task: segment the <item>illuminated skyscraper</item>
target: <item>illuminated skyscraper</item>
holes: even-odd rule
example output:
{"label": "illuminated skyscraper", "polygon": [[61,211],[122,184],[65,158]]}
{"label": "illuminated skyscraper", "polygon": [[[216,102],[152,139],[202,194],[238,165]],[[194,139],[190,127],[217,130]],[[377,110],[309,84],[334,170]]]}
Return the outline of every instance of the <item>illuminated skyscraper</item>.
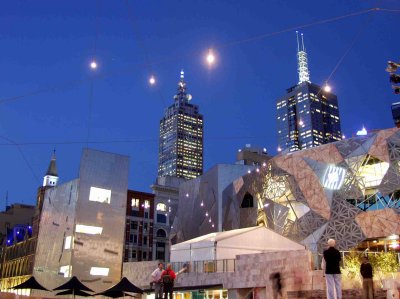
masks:
{"label": "illuminated skyscraper", "polygon": [[394,123],[397,126],[395,127],[400,127],[400,102],[396,102],[391,105],[392,114]]}
{"label": "illuminated skyscraper", "polygon": [[327,91],[317,84],[311,84],[307,56],[302,33],[300,41],[297,33],[297,53],[298,65],[299,83],[291,88],[287,89],[287,94],[277,100],[278,151],[287,150],[291,152],[312,147],[331,142],[337,141],[342,139],[342,135],[340,122],[337,95]]}
{"label": "illuminated skyscraper", "polygon": [[203,174],[203,115],[200,114],[198,106],[190,103],[192,96],[186,92],[186,83],[184,80],[184,73],[182,69],[180,76],[177,93],[174,97],[174,104],[168,107],[163,117],[160,122],[159,161],[158,172],[158,177],[169,176],[181,177],[187,179],[191,179]]}

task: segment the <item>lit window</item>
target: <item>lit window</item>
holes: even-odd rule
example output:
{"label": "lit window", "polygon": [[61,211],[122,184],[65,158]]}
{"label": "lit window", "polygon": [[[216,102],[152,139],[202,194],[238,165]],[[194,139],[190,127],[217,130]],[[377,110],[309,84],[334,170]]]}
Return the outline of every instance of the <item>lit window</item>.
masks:
{"label": "lit window", "polygon": [[144,208],[146,209],[150,207],[150,203],[149,200],[145,200],[144,204]]}
{"label": "lit window", "polygon": [[111,198],[111,190],[94,187],[92,187],[91,186],[90,191],[89,201],[93,201],[98,202],[110,204]]}
{"label": "lit window", "polygon": [[131,202],[131,206],[135,208],[139,208],[139,199],[132,198]]}
{"label": "lit window", "polygon": [[109,272],[109,268],[95,267],[91,267],[90,274],[91,275],[104,276],[108,276]]}
{"label": "lit window", "polygon": [[332,165],[329,165],[325,173],[323,180],[323,186],[328,189],[335,190],[339,190],[341,187],[344,181],[346,173],[346,169]]}
{"label": "lit window", "polygon": [[161,203],[158,203],[157,206],[156,210],[159,211],[166,211],[166,207],[167,208],[165,204]]}
{"label": "lit window", "polygon": [[72,240],[72,236],[67,236],[65,239],[64,249],[71,249]]}
{"label": "lit window", "polygon": [[103,229],[102,227],[90,226],[85,225],[81,225],[77,224],[76,227],[76,232],[78,233],[93,234],[91,235],[101,234]]}
{"label": "lit window", "polygon": [[70,277],[71,273],[71,266],[69,265],[65,266],[61,266],[59,272],[61,275],[62,273],[64,277]]}

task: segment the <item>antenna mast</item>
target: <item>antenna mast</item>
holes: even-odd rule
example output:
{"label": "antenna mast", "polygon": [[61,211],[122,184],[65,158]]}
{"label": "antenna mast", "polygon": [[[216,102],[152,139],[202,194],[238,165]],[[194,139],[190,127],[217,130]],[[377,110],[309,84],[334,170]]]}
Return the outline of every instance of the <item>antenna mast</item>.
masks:
{"label": "antenna mast", "polygon": [[301,45],[299,40],[298,31],[296,31],[297,41],[297,55],[298,69],[299,81],[298,85],[304,82],[311,82],[310,79],[310,73],[308,67],[308,61],[307,54],[305,50],[304,40],[303,33],[301,33]]}

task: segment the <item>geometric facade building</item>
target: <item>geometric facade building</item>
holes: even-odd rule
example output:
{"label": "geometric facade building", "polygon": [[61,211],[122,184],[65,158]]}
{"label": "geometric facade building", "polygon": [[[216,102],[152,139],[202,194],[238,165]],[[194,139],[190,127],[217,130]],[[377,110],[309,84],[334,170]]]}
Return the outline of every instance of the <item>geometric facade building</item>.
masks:
{"label": "geometric facade building", "polygon": [[[179,206],[183,203],[185,211],[178,210],[178,216],[184,213],[185,217],[191,221],[177,221],[174,225],[177,243],[212,232],[223,231],[263,224],[282,235],[305,245],[312,251],[322,251],[328,239],[333,237],[337,242],[337,247],[341,250],[347,250],[367,239],[372,240],[383,238],[388,241],[388,245],[398,249],[398,236],[400,232],[400,129],[393,128],[374,132],[368,135],[347,139],[292,153],[279,155],[269,160],[259,168],[237,178],[219,192],[223,196],[217,197],[209,196],[208,186],[212,185],[209,179],[197,178],[190,187],[191,180],[181,186],[188,190],[192,190],[188,198],[180,193]],[[222,223],[218,227],[204,226],[205,219],[198,216],[203,206],[216,223]],[[203,228],[200,235],[199,226]]]}
{"label": "geometric facade building", "polygon": [[174,97],[174,103],[166,109],[164,116],[160,121],[159,157],[158,174],[159,177],[168,176],[174,176],[187,179],[195,178],[203,173],[203,115],[199,114],[199,106],[190,103],[192,96],[186,92],[186,83],[184,80],[184,73],[182,69],[177,93]]}
{"label": "geometric facade building", "polygon": [[[225,209],[238,216],[239,220],[249,215],[240,215],[238,209],[234,209],[230,211],[231,206],[226,204],[233,199],[227,192],[232,182],[255,169],[259,169],[252,165],[230,164],[217,164],[201,176],[195,179],[184,182],[179,187],[179,198],[178,207],[171,231],[170,238],[173,244],[178,243],[213,232],[223,231],[226,225],[236,228],[247,227],[241,226],[236,223],[231,223],[229,219],[226,219],[223,213]],[[252,216],[256,217],[256,213]]]}
{"label": "geometric facade building", "polygon": [[65,281],[66,277],[76,276],[91,288],[95,290],[102,290],[119,281],[123,257],[129,163],[129,157],[88,149],[84,149],[81,160],[79,178],[61,185],[46,190],[43,203],[34,265],[33,274],[41,283],[47,282],[47,288],[52,288]]}
{"label": "geometric facade building", "polygon": [[278,151],[286,150],[291,152],[316,146],[340,140],[342,139],[337,96],[332,93],[327,91],[320,86],[310,82],[307,54],[304,46],[303,37],[301,33],[301,43],[297,35],[298,46],[297,53],[298,63],[299,83],[287,90],[287,94],[277,100],[277,109]]}

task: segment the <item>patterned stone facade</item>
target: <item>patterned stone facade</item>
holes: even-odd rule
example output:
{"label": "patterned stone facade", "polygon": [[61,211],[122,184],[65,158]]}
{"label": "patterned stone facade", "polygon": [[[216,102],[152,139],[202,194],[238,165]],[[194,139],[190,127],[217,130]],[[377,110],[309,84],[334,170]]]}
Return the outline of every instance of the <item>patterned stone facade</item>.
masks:
{"label": "patterned stone facade", "polygon": [[[368,238],[379,238],[400,233],[400,130],[395,128],[375,132],[368,135],[344,140],[292,153],[279,155],[265,162],[259,168],[246,170],[245,174],[233,179],[229,185],[226,184],[215,193],[220,177],[214,170],[194,180],[189,181],[181,185],[177,220],[174,224],[174,235],[179,242],[212,232],[228,230],[252,226],[262,223],[280,234],[304,244],[312,251],[321,251],[329,238],[336,238],[338,249],[347,250]],[[228,170],[223,175],[227,177]]]}

